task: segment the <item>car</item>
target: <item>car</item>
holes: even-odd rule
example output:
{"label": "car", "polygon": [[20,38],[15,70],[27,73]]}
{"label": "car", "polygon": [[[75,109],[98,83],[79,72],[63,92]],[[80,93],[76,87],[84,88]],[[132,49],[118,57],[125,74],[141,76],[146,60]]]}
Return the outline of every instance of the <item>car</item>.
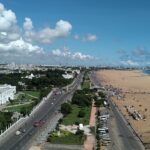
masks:
{"label": "car", "polygon": [[18,129],[15,134],[17,135],[17,136],[21,134],[21,133]]}
{"label": "car", "polygon": [[26,132],[26,129],[20,129],[21,132],[24,133]]}
{"label": "car", "polygon": [[45,122],[44,120],[40,120],[39,122],[39,126],[41,126],[46,123]]}
{"label": "car", "polygon": [[34,127],[38,127],[39,125],[39,121],[35,121],[33,124]]}

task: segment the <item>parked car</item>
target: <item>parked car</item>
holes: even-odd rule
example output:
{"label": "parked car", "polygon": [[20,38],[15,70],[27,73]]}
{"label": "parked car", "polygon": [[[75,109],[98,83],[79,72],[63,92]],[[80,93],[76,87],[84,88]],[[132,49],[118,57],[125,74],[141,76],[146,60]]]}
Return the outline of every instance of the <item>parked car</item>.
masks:
{"label": "parked car", "polygon": [[17,135],[17,136],[21,134],[21,133],[18,129],[15,134]]}

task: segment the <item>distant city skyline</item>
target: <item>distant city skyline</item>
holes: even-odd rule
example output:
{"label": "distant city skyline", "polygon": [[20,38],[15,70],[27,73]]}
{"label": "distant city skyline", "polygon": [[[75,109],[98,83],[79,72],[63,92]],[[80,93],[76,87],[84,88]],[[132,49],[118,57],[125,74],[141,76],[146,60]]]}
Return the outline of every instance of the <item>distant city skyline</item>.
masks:
{"label": "distant city skyline", "polygon": [[150,65],[150,18],[149,20],[150,12],[150,1],[146,0],[145,1],[139,0],[128,0],[124,1],[116,0],[62,0],[64,1],[57,0],[53,1],[45,0],[32,1],[26,0],[16,1],[18,0],[9,1],[11,0],[1,0],[0,5],[0,63],[8,62],[6,63],[14,62],[18,64],[34,64],[63,65],[109,65],[146,66]]}

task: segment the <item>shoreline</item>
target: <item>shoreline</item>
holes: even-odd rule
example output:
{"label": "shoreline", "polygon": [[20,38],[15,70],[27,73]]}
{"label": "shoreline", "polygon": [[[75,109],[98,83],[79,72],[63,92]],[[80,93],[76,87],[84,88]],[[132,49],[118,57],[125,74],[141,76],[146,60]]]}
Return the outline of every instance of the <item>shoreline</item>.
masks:
{"label": "shoreline", "polygon": [[[150,77],[147,73],[146,75],[142,70],[124,70],[126,71],[118,70],[102,70],[96,72],[97,78],[101,81],[103,86],[107,87],[107,89],[110,89],[114,91],[114,96],[112,96],[112,100],[117,106],[126,119],[131,125],[134,129],[140,138],[142,139],[143,143],[150,143],[150,125],[149,127],[150,121],[150,109],[149,111],[150,105],[150,98],[149,100],[150,94]],[[138,120],[134,119],[131,115],[134,110],[141,118],[139,116]]]}

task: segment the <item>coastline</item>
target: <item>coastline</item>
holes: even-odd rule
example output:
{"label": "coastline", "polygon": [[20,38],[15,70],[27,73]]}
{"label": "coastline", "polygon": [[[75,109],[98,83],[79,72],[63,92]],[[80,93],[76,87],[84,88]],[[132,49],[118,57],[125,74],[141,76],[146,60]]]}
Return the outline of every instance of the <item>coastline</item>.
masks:
{"label": "coastline", "polygon": [[[128,70],[123,71],[121,70],[104,70],[100,71],[97,71],[96,74],[98,78],[102,83],[102,85],[109,89],[114,90],[117,94],[112,97],[113,102],[116,104],[124,116],[135,130],[138,135],[142,140],[145,143],[150,143],[150,125],[149,127],[150,121],[150,109],[149,111],[150,105],[150,98],[149,100],[150,94],[150,77],[149,75],[144,73],[143,70],[132,70],[134,71]],[[129,111],[137,111],[140,115],[142,119],[136,120],[129,114]]]}

